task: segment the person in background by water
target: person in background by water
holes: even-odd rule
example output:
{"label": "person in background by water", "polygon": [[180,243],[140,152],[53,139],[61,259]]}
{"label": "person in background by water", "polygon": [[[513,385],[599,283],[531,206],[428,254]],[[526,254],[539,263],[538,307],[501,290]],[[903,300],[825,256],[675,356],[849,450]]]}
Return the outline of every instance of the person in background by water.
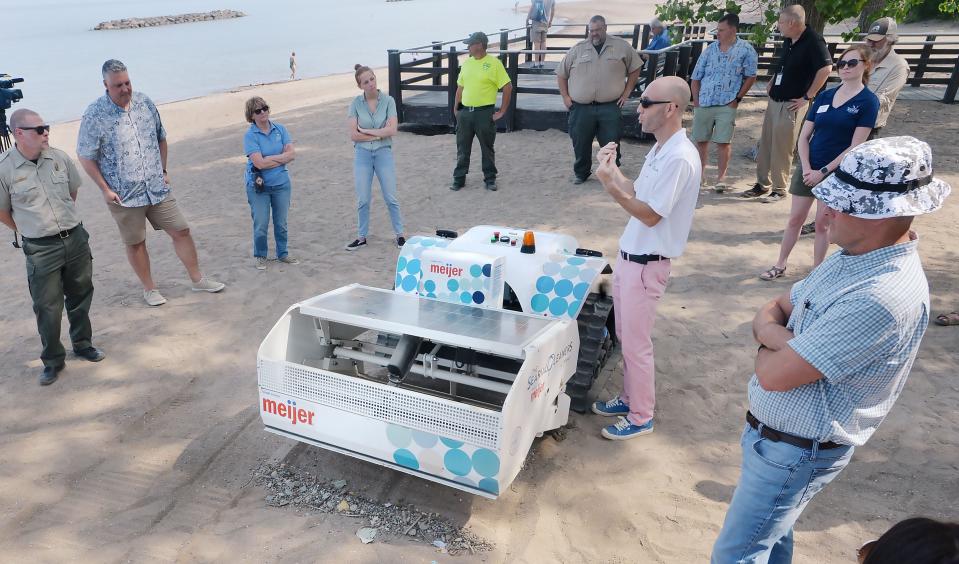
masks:
{"label": "person in background by water", "polygon": [[350,140],[354,142],[354,177],[358,216],[358,238],[346,246],[346,250],[353,251],[366,246],[369,227],[369,215],[374,173],[379,182],[383,198],[388,208],[397,247],[402,247],[405,243],[402,219],[397,195],[395,163],[392,148],[392,137],[397,133],[398,117],[394,99],[378,89],[375,74],[369,67],[357,64],[355,68],[355,80],[363,93],[355,97],[351,103],[348,113]]}
{"label": "person in background by water", "polygon": [[292,51],[289,60],[290,76],[290,80],[295,80],[296,76],[296,56],[295,51]]}
{"label": "person in background by water", "polygon": [[295,160],[295,151],[287,128],[270,120],[270,108],[263,98],[255,96],[248,99],[245,104],[245,118],[250,125],[244,136],[244,152],[248,158],[245,177],[246,191],[253,222],[253,245],[254,265],[259,271],[267,268],[268,234],[272,209],[273,226],[277,260],[287,264],[298,264],[299,260],[288,255],[288,227],[287,222],[291,199],[291,181],[286,165]]}
{"label": "person in background by water", "polygon": [[[547,50],[546,43],[548,29],[552,24],[555,4],[555,0],[533,0],[527,15],[527,20],[530,26],[531,39],[534,50]],[[543,68],[545,59],[545,54],[535,54],[533,67]]]}
{"label": "person in background by water", "polygon": [[150,306],[159,306],[167,302],[159,291],[152,276],[149,254],[147,250],[145,225],[148,219],[155,230],[164,230],[171,238],[176,254],[186,269],[192,282],[192,290],[214,293],[224,290],[224,284],[203,276],[199,267],[196,247],[187,221],[173,196],[166,168],[168,149],[166,134],[157,109],[151,99],[142,93],[133,91],[127,68],[120,60],[111,59],[103,63],[101,71],[106,93],[91,104],[83,114],[78,134],[77,154],[82,167],[102,192],[109,211],[117,225],[130,264],[142,284],[144,301]]}
{"label": "person in background by water", "polygon": [[[788,258],[800,234],[800,230],[814,201],[811,189],[837,168],[848,151],[868,139],[879,110],[879,99],[864,85],[869,81],[871,49],[864,44],[853,44],[843,53],[836,65],[841,82],[838,87],[826,90],[817,96],[810,108],[799,135],[797,151],[799,155],[791,180],[789,191],[793,195],[790,214],[785,227],[778,260],[771,268],[759,275],[762,280],[770,281],[784,276]],[[814,247],[814,266],[818,266],[824,259],[829,245],[825,229],[816,231]],[[826,207],[820,201],[816,206],[816,221],[820,226]]]}
{"label": "person in background by water", "polygon": [[959,563],[959,523],[949,523],[922,517],[916,517],[897,522],[879,538],[866,543],[858,550],[857,555],[859,564],[955,564]]}

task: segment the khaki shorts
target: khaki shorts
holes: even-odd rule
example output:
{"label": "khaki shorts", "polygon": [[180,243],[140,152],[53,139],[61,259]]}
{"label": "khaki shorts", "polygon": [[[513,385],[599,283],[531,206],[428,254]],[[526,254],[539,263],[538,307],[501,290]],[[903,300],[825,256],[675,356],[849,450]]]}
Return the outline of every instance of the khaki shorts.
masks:
{"label": "khaki shorts", "polygon": [[145,223],[148,219],[155,230],[181,231],[189,228],[188,222],[178,208],[175,198],[171,195],[158,204],[136,207],[125,207],[115,204],[108,204],[108,208],[119,229],[121,239],[125,245],[136,245],[143,242],[146,237]]}
{"label": "khaki shorts", "polygon": [[729,106],[720,106],[698,107],[694,108],[694,113],[691,137],[694,142],[711,142],[726,144],[731,142],[735,125],[737,109]]}
{"label": "khaki shorts", "polygon": [[546,22],[531,22],[531,28],[530,37],[532,42],[545,42],[547,38],[547,33],[549,27]]}

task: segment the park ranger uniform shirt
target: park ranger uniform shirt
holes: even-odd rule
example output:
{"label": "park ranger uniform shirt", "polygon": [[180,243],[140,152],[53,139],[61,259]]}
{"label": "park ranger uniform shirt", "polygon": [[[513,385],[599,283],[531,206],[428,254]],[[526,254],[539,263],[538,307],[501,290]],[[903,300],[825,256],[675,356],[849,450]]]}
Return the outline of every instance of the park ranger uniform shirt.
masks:
{"label": "park ranger uniform shirt", "polygon": [[78,171],[70,157],[61,150],[50,148],[43,150],[36,163],[26,159],[15,146],[0,155],[0,209],[10,211],[20,233],[26,238],[39,238],[57,234],[80,225],[80,218],[73,198],[82,182]]}
{"label": "park ranger uniform shirt", "polygon": [[556,70],[557,76],[568,79],[568,91],[573,101],[580,104],[616,102],[622,95],[628,75],[642,68],[643,62],[636,50],[625,40],[612,36],[608,36],[599,53],[589,39],[577,43],[566,55]]}

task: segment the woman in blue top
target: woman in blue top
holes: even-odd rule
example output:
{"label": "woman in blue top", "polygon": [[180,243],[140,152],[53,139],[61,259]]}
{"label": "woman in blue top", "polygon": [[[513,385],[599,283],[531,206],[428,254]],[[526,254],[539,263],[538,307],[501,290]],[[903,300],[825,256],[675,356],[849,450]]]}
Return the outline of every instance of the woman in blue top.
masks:
{"label": "woman in blue top", "polygon": [[396,134],[398,121],[394,98],[378,90],[375,75],[369,67],[357,64],[355,68],[355,77],[357,84],[364,92],[352,101],[348,112],[350,137],[355,146],[354,170],[355,186],[358,208],[358,238],[346,246],[347,250],[353,251],[366,246],[369,224],[369,213],[374,173],[378,179],[384,200],[388,207],[397,247],[404,246],[403,225],[396,190],[396,176],[391,137]]}
{"label": "woman in blue top", "polygon": [[[849,47],[841,56],[836,65],[841,83],[838,87],[822,91],[812,103],[798,139],[797,151],[800,157],[791,180],[789,192],[793,194],[791,210],[784,232],[778,262],[759,276],[768,281],[784,276],[788,258],[798,238],[803,224],[814,201],[811,189],[837,168],[843,157],[850,149],[867,140],[875,124],[879,108],[879,99],[866,86],[871,68],[871,49],[863,44],[856,44]],[[828,249],[827,226],[823,221],[824,207],[820,201],[817,205],[814,251],[814,268],[822,262]]]}
{"label": "woman in blue top", "polygon": [[245,103],[245,116],[250,125],[244,137],[244,151],[248,158],[246,169],[246,189],[253,222],[253,243],[254,265],[259,270],[266,270],[270,216],[272,211],[277,260],[289,264],[296,264],[300,261],[288,255],[287,220],[291,197],[291,184],[286,165],[294,160],[295,152],[288,132],[285,127],[268,119],[270,108],[261,97],[251,97]]}

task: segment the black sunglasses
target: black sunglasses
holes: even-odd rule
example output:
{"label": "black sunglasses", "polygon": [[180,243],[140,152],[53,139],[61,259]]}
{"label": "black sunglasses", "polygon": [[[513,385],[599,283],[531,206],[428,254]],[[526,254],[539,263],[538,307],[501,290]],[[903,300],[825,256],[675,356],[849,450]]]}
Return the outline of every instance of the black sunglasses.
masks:
{"label": "black sunglasses", "polygon": [[260,108],[253,110],[253,113],[258,115],[264,112],[269,112],[270,109],[268,105],[267,105]]}
{"label": "black sunglasses", "polygon": [[837,69],[842,69],[847,66],[850,68],[854,68],[860,63],[860,59],[851,59],[847,60],[841,60],[836,63]]}
{"label": "black sunglasses", "polygon": [[24,127],[19,127],[17,128],[25,131],[29,130],[34,131],[39,135],[42,135],[50,131],[51,127],[50,125],[38,125],[40,126]]}
{"label": "black sunglasses", "polygon": [[672,103],[672,101],[660,100],[651,100],[642,96],[639,101],[641,106],[644,108],[648,108],[651,106],[658,104],[667,104]]}

